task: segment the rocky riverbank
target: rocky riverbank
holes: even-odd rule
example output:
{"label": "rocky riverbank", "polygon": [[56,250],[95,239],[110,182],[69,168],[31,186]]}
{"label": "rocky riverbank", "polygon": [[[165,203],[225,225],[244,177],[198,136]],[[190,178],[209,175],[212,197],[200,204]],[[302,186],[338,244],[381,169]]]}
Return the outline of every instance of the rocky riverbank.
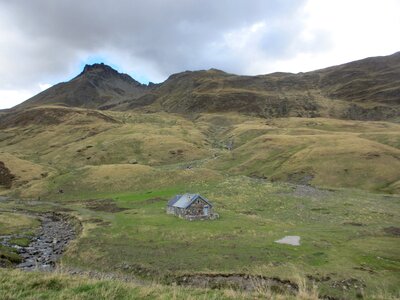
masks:
{"label": "rocky riverbank", "polygon": [[37,216],[41,221],[41,227],[34,238],[30,237],[30,242],[28,246],[21,246],[12,244],[11,241],[16,238],[26,238],[21,236],[8,236],[0,237],[0,243],[4,246],[15,248],[22,260],[22,262],[16,265],[17,268],[25,270],[33,270],[50,271],[54,269],[57,261],[65,250],[71,240],[75,239],[77,234],[76,226],[67,215],[53,213],[48,213]]}

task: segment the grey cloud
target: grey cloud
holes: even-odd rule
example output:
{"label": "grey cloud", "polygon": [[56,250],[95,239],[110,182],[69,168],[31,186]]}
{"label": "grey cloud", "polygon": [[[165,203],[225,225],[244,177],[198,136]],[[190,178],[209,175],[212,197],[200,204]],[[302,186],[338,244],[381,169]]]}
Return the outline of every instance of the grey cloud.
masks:
{"label": "grey cloud", "polygon": [[[246,73],[246,64],[252,63],[231,52],[229,48],[222,46],[217,51],[213,51],[213,45],[221,43],[227,33],[238,31],[261,21],[271,28],[257,45],[270,59],[293,55],[293,45],[298,45],[297,37],[301,29],[301,18],[298,14],[306,0],[293,1],[289,0],[201,0],[160,0],[146,1],[68,0],[62,1],[46,0],[14,1],[0,0],[0,10],[7,15],[7,22],[2,22],[16,34],[12,41],[2,40],[9,45],[3,45],[0,37],[0,55],[7,58],[1,63],[6,65],[0,71],[0,88],[13,86],[17,87],[59,78],[74,69],[81,57],[93,53],[97,54],[109,51],[116,55],[120,54],[132,58],[125,63],[135,62],[144,75],[154,80],[163,79],[171,73],[191,69],[198,69],[214,67],[237,73]],[[278,20],[287,20],[280,24]],[[135,69],[135,65],[127,69]]]}

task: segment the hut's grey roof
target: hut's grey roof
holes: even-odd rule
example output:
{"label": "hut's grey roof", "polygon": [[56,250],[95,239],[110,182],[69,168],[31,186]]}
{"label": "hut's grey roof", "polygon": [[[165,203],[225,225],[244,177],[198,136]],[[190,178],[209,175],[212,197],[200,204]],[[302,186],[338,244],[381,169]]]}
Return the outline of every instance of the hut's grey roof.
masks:
{"label": "hut's grey roof", "polygon": [[205,198],[198,194],[187,194],[189,193],[182,195],[178,195],[173,198],[168,202],[168,206],[171,206],[181,208],[186,208],[190,206],[196,199],[200,198],[207,202],[211,207],[213,205]]}
{"label": "hut's grey roof", "polygon": [[182,195],[176,195],[176,196],[169,200],[168,205],[168,206],[172,206],[180,199]]}

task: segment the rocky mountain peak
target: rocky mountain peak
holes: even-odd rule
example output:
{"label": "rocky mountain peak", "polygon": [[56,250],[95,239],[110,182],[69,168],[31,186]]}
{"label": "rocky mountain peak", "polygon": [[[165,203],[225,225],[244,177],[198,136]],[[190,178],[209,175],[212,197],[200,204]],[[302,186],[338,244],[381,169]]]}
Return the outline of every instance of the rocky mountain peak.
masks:
{"label": "rocky mountain peak", "polygon": [[80,77],[85,76],[91,78],[95,77],[97,78],[99,77],[105,79],[115,77],[136,85],[140,85],[140,83],[135,80],[127,74],[123,73],[121,73],[111,67],[110,66],[103,63],[95,63],[91,65],[90,64],[86,64],[83,70],[77,77]]}
{"label": "rocky mountain peak", "polygon": [[81,74],[93,73],[94,72],[99,73],[97,72],[102,72],[118,74],[120,73],[111,67],[103,63],[95,63],[91,65],[90,64],[86,64]]}

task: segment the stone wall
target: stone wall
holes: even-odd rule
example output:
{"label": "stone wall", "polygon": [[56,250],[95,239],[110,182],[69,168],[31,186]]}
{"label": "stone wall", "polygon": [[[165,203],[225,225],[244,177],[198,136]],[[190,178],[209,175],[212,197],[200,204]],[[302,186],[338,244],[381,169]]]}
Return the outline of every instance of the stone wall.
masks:
{"label": "stone wall", "polygon": [[205,206],[209,207],[208,213],[209,215],[212,208],[208,203],[201,199],[198,199],[192,203],[186,210],[185,214],[187,215],[196,216],[203,216],[204,214],[204,208]]}
{"label": "stone wall", "polygon": [[[201,220],[216,219],[220,216],[218,214],[214,213],[213,208],[210,204],[203,200],[204,199],[199,198],[191,204],[188,208],[184,209],[184,208],[173,207],[167,206],[166,210],[167,214],[173,214],[181,218],[183,218],[191,221],[194,220]],[[205,216],[204,212],[204,208],[208,207],[207,213]]]}

